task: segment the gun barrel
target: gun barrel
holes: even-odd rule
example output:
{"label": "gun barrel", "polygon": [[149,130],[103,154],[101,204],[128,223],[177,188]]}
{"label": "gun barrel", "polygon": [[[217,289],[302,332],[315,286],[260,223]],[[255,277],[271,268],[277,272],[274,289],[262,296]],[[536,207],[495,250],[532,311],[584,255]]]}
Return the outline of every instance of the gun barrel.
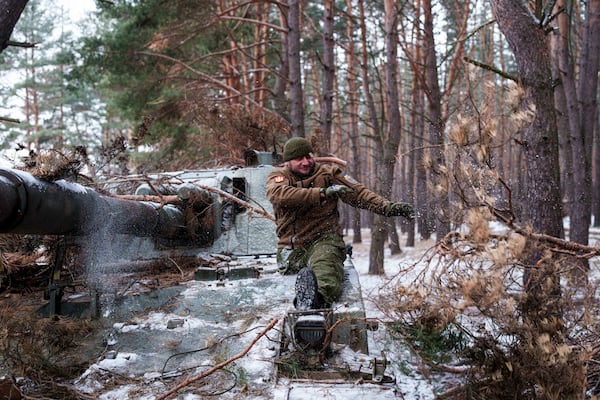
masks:
{"label": "gun barrel", "polygon": [[0,169],[0,233],[67,235],[86,235],[101,230],[109,229],[115,233],[169,238],[184,234],[185,230],[185,216],[176,206],[122,199],[102,195],[91,189],[78,184],[65,181],[48,182],[37,178],[27,172],[10,169]]}

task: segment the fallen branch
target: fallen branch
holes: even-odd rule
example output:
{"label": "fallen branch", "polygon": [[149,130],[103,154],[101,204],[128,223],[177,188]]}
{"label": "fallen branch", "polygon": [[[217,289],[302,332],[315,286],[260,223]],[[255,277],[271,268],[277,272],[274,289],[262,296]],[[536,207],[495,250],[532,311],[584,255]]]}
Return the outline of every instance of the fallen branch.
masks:
{"label": "fallen branch", "polygon": [[314,157],[315,161],[320,162],[329,162],[338,164],[344,167],[348,166],[347,165],[347,161],[338,158],[334,156],[329,156],[325,157]]}
{"label": "fallen branch", "polygon": [[539,242],[546,243],[559,247],[560,249],[572,252],[574,256],[587,259],[597,256],[600,256],[600,248],[586,245],[541,233],[531,232],[530,230],[519,227],[511,220],[507,220],[503,214],[498,210],[492,207],[491,210],[495,217],[517,233],[531,239]]}
{"label": "fallen branch", "polygon": [[167,399],[171,395],[183,388],[194,382],[204,378],[223,368],[236,360],[241,358],[245,356],[261,337],[265,335],[268,331],[272,329],[278,321],[278,319],[273,319],[265,329],[259,334],[254,339],[242,352],[235,356],[225,361],[220,363],[209,370],[208,370],[181,383],[161,396],[156,399],[161,400]]}
{"label": "fallen branch", "polygon": [[348,318],[340,318],[342,319],[338,319],[327,331],[323,343],[323,347],[322,351],[325,351],[327,348],[331,339],[333,332],[337,327],[339,325],[344,322],[348,320]]}
{"label": "fallen branch", "polygon": [[[258,208],[253,206],[247,202],[223,190],[213,187],[195,184],[195,186],[201,189],[218,194],[221,196],[231,200],[244,207],[260,215],[273,221],[275,221],[275,217],[263,209]],[[164,196],[152,195],[116,195],[115,197],[122,199],[140,201],[147,201],[162,204],[178,204],[182,202],[178,195],[168,195]]]}
{"label": "fallen branch", "polygon": [[[339,165],[345,167],[348,165],[347,161],[341,159],[334,156],[324,156],[320,157],[314,157],[315,162],[325,162],[334,163]],[[277,165],[278,167],[282,167],[285,163],[282,163]]]}
{"label": "fallen branch", "polygon": [[161,204],[176,204],[181,203],[181,199],[176,195],[164,195],[166,196],[160,195],[115,195],[115,197],[126,200],[143,201],[152,202]]}
{"label": "fallen branch", "polygon": [[460,399],[464,398],[464,394],[465,394],[467,390],[464,386],[461,385],[451,388],[443,393],[439,393],[436,397],[436,399],[444,400],[448,400],[453,398]]}
{"label": "fallen branch", "polygon": [[177,262],[170,257],[168,257],[168,260],[171,261],[180,272],[182,279],[184,276],[184,272]]}
{"label": "fallen branch", "polygon": [[270,214],[264,210],[258,208],[251,205],[247,202],[227,192],[217,188],[208,186],[200,185],[195,185],[198,187],[207,191],[216,193],[233,201],[248,209],[273,221],[275,221],[275,217]]}

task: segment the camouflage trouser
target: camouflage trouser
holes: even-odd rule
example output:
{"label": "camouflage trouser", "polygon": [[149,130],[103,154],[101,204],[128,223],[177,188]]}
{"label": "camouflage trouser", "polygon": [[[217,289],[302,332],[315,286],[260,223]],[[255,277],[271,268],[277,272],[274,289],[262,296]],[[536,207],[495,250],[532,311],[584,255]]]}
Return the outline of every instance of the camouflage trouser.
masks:
{"label": "camouflage trouser", "polygon": [[295,249],[280,248],[277,252],[277,260],[279,272],[283,274],[292,274],[296,273],[305,266],[311,267],[316,274],[318,286],[318,291],[322,298],[327,304],[331,304],[339,297],[342,288],[344,275],[343,264],[346,257],[346,250],[345,245],[342,239],[339,235],[331,234],[321,236],[303,248]]}

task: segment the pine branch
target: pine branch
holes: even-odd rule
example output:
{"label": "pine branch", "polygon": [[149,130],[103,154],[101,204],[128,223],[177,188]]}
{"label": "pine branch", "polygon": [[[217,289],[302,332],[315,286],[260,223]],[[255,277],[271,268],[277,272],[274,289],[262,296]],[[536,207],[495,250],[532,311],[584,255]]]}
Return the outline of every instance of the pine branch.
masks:
{"label": "pine branch", "polygon": [[36,44],[34,43],[26,42],[22,42],[12,41],[10,40],[6,42],[6,45],[9,46],[17,47],[30,48],[35,47]]}
{"label": "pine branch", "polygon": [[501,70],[493,66],[477,61],[467,57],[464,57],[463,60],[474,65],[486,70],[496,73],[505,78],[513,81],[518,82],[518,78]]}
{"label": "pine branch", "polygon": [[12,118],[6,117],[4,117],[0,116],[0,121],[15,123],[20,123],[20,120]]}
{"label": "pine branch", "polygon": [[495,217],[507,225],[517,233],[536,241],[549,244],[556,246],[559,250],[573,253],[574,256],[588,259],[600,255],[600,248],[586,245],[570,241],[542,233],[536,233],[515,225],[513,221],[506,218],[506,215],[497,209],[492,207],[491,210]]}
{"label": "pine branch", "polygon": [[220,189],[208,186],[200,185],[196,184],[196,186],[202,189],[207,191],[216,193],[233,201],[248,209],[273,221],[275,221],[275,217],[273,216],[263,209],[256,208],[248,203],[233,195]]}

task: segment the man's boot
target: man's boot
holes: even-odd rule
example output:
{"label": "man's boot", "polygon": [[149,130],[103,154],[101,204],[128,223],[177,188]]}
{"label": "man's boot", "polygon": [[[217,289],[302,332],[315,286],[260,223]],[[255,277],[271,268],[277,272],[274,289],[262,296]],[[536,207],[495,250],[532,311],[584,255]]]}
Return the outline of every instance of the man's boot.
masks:
{"label": "man's boot", "polygon": [[[317,347],[321,346],[324,340],[326,332],[326,324],[325,317],[319,312],[313,313],[303,313],[303,315],[299,316],[294,326],[294,334],[296,342],[304,346],[313,346]],[[305,267],[298,272],[295,287],[296,296],[295,303],[297,310],[304,311],[320,308],[317,279],[315,273],[311,268]]]}
{"label": "man's boot", "polygon": [[299,310],[307,310],[317,308],[318,304],[318,288],[316,275],[311,268],[305,267],[298,272],[295,287],[295,292],[296,296],[295,301],[295,307]]}

